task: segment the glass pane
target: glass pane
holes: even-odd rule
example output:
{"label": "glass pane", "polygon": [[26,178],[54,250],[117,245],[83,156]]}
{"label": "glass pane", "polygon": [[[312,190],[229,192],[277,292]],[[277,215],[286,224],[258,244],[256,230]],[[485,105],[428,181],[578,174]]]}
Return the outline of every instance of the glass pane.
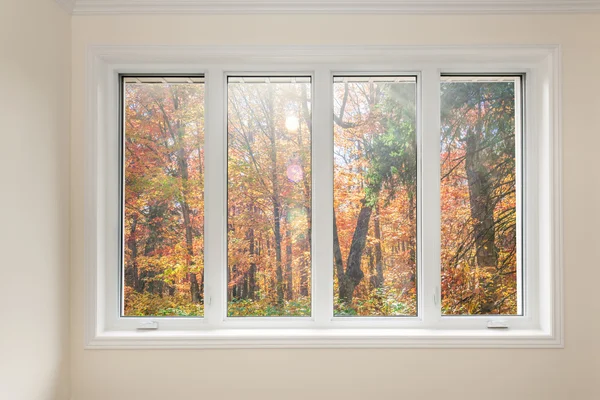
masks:
{"label": "glass pane", "polygon": [[442,78],[441,89],[441,249],[442,271],[442,313],[448,315],[459,315],[520,314],[520,276],[517,246],[517,155],[520,133],[520,101],[521,77],[475,77],[449,76]]}
{"label": "glass pane", "polygon": [[127,77],[123,84],[123,103],[124,209],[124,289],[123,316],[203,316],[203,230],[204,184],[203,161],[204,121],[204,85],[201,78],[187,78]]}
{"label": "glass pane", "polygon": [[335,316],[413,316],[417,314],[416,263],[417,179],[417,145],[415,129],[416,113],[416,77],[349,77],[334,78],[334,312]]}
{"label": "glass pane", "polygon": [[311,81],[309,77],[228,77],[228,316],[311,316]]}

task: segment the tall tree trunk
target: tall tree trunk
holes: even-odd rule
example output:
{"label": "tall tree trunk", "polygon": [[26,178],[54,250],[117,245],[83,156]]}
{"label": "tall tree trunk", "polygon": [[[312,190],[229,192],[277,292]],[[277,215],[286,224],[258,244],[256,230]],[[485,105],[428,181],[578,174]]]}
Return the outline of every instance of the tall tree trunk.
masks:
{"label": "tall tree trunk", "polygon": [[372,207],[363,205],[359,213],[346,265],[346,274],[351,285],[350,284],[351,291],[345,294],[342,298],[349,303],[351,303],[354,290],[363,278],[364,274],[361,268],[361,259],[365,247],[369,224],[372,213]]}
{"label": "tall tree trunk", "polygon": [[336,214],[334,209],[333,215],[334,221],[333,243],[334,247],[334,256],[335,272],[338,279],[339,292],[340,296],[338,297],[342,298],[342,293],[347,293],[348,289],[347,287],[349,284],[344,270],[344,266],[343,257],[339,240]]}
{"label": "tall tree trunk", "polygon": [[470,209],[471,215],[474,225],[474,236],[476,248],[476,256],[478,267],[497,267],[498,256],[495,244],[495,223],[493,213],[493,204],[489,187],[490,183],[485,170],[477,160],[473,160],[478,157],[472,154],[470,148],[475,147],[474,140],[467,139],[467,143],[472,142],[467,145],[466,166],[470,200]]}
{"label": "tall tree trunk", "polygon": [[[193,239],[191,223],[190,218],[190,212],[188,204],[183,199],[181,206],[184,222],[186,242],[187,256],[188,260],[187,260],[190,270],[196,264],[193,260]],[[190,286],[190,290],[191,298],[193,303],[200,303],[201,299],[200,290],[198,282],[196,273],[190,271],[189,276]]]}
{"label": "tall tree trunk", "polygon": [[228,263],[227,265],[228,271],[227,293],[228,298],[227,299],[228,302],[234,300],[233,290],[233,286],[231,283],[231,279],[234,275],[234,266]]}
{"label": "tall tree trunk", "polygon": [[273,199],[274,239],[275,241],[276,270],[276,281],[277,301],[279,305],[282,305],[284,301],[283,274],[282,267],[282,242],[280,221],[281,217],[281,208],[279,196],[274,194]]}
{"label": "tall tree trunk", "polygon": [[240,293],[240,297],[243,299],[247,299],[248,297],[248,274],[247,271],[244,275],[240,285],[240,289],[239,291]]}
{"label": "tall tree trunk", "polygon": [[[410,260],[414,269],[410,273],[410,281],[415,283],[416,277],[416,239],[417,235],[416,228],[416,197],[414,192],[411,188],[407,190],[408,196],[408,216],[409,222],[411,227],[414,228],[413,235],[410,235],[408,244],[409,254]],[[407,250],[406,249],[406,242],[403,242],[403,251]]]}
{"label": "tall tree trunk", "polygon": [[249,269],[248,274],[248,298],[253,300],[255,298],[256,282],[255,278],[256,272],[256,264],[254,258],[255,253],[256,255],[255,246],[254,228],[250,227],[247,233],[247,238],[249,245],[249,255],[251,260]]}
{"label": "tall tree trunk", "polygon": [[381,241],[382,241],[380,223],[380,211],[378,203],[375,208],[374,226],[375,244],[375,263],[376,275],[375,288],[383,288],[384,278],[383,274],[384,270],[384,265],[383,261]]}
{"label": "tall tree trunk", "polygon": [[270,147],[271,173],[271,179],[273,191],[272,193],[274,233],[276,262],[276,280],[277,302],[280,307],[284,302],[284,290],[282,264],[282,249],[281,218],[282,209],[278,169],[279,171],[277,152],[277,133],[273,119],[273,112],[274,108],[273,101],[273,95],[271,86],[269,84],[268,99],[269,133]]}
{"label": "tall tree trunk", "polygon": [[233,281],[233,283],[230,281],[231,292],[230,299],[233,300],[238,298],[238,294],[237,275],[237,266],[238,265],[234,264],[231,267],[231,272],[230,276],[235,278],[237,279]]}
{"label": "tall tree trunk", "polygon": [[138,253],[138,249],[136,236],[136,232],[138,220],[138,215],[134,212],[132,219],[130,230],[127,242],[127,246],[130,252],[130,262],[126,264],[125,273],[125,285],[130,287],[137,292],[140,287],[139,284],[138,259],[137,261]]}
{"label": "tall tree trunk", "polygon": [[[299,271],[300,277],[300,296],[308,296],[309,292],[309,287],[308,276],[310,269],[310,262],[306,260],[306,259],[303,255],[301,264]],[[309,241],[305,241],[301,247],[302,252],[305,253],[310,252],[310,245]]]}
{"label": "tall tree trunk", "polygon": [[[482,107],[480,102],[478,106],[478,121],[475,129],[468,129],[466,140],[466,147],[465,166],[469,190],[471,218],[473,222],[473,229],[476,252],[476,261],[478,267],[495,273],[498,265],[498,254],[495,242],[495,234],[494,205],[489,171],[482,162],[483,134]],[[495,307],[492,301],[482,303],[480,312],[485,313],[491,313]],[[495,293],[497,282],[493,278],[491,282],[486,283],[488,293]]]}
{"label": "tall tree trunk", "polygon": [[372,248],[368,247],[366,247],[365,251],[368,261],[368,266],[367,270],[370,277],[370,283],[373,289],[374,288],[375,288],[376,281],[377,279],[375,270],[375,266],[374,253]]}
{"label": "tall tree trunk", "polygon": [[352,303],[354,290],[365,276],[361,268],[361,259],[365,247],[369,224],[372,212],[372,207],[365,205],[363,200],[363,205],[359,213],[356,224],[346,265],[345,272],[343,269],[343,264],[337,231],[337,225],[334,212],[334,258],[338,277],[339,293],[339,299],[349,306]]}
{"label": "tall tree trunk", "polygon": [[[189,179],[188,162],[183,144],[184,138],[184,129],[181,125],[181,121],[177,121],[176,125],[178,144],[177,156],[180,176],[182,180],[181,195],[181,208],[184,224],[188,268],[192,269],[195,265],[193,246],[193,234],[191,218],[191,213],[187,198],[189,187]],[[200,303],[201,299],[201,294],[196,272],[189,272],[190,292],[192,303]],[[177,95],[173,94],[175,111],[178,109]]]}
{"label": "tall tree trunk", "polygon": [[[163,240],[160,229],[162,223],[161,218],[167,211],[167,206],[163,203],[157,203],[149,206],[147,215],[146,216],[146,224],[149,231],[149,235],[146,241],[144,249],[144,257],[148,258],[154,255],[156,248]],[[147,268],[139,273],[139,278],[138,282],[139,286],[139,292],[147,292],[161,295],[162,297],[163,282],[155,281],[154,278],[158,273],[152,268],[154,267],[152,262],[150,262]]]}
{"label": "tall tree trunk", "polygon": [[252,263],[250,267],[248,281],[249,293],[248,298],[252,300],[256,299],[256,264]]}
{"label": "tall tree trunk", "polygon": [[286,253],[286,258],[285,262],[286,268],[286,296],[287,300],[293,300],[293,281],[292,258],[292,242],[289,223],[286,223],[285,231]]}

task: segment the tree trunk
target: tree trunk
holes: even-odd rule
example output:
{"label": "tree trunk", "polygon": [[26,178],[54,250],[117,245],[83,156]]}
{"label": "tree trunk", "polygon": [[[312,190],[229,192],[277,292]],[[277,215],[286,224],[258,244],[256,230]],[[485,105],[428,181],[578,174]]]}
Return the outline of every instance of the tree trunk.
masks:
{"label": "tree trunk", "polygon": [[282,210],[280,188],[278,174],[277,139],[277,133],[274,125],[273,116],[273,98],[272,89],[269,85],[268,114],[270,119],[269,128],[270,138],[271,181],[273,190],[272,194],[273,210],[273,220],[275,247],[276,265],[276,280],[277,302],[280,307],[284,302],[284,295],[282,263],[282,246],[281,223],[281,216]]}
{"label": "tree trunk", "polygon": [[[483,143],[482,107],[479,102],[478,119],[475,130],[471,129],[467,132],[465,166],[467,177],[470,201],[470,211],[473,224],[473,231],[476,250],[476,257],[477,267],[488,269],[493,269],[492,274],[497,269],[498,261],[498,253],[495,244],[495,231],[494,208],[489,170],[483,165],[481,158]],[[482,303],[480,312],[485,313],[491,313],[495,307],[492,301]],[[495,293],[497,284],[494,279],[486,284],[488,294]]]}
{"label": "tree trunk", "polygon": [[334,223],[334,229],[333,236],[335,272],[338,279],[339,293],[340,300],[342,297],[342,293],[347,294],[348,290],[347,286],[349,285],[346,275],[344,271],[344,264],[340,246],[337,226],[337,222],[335,209],[333,213]]}
{"label": "tree trunk", "polygon": [[244,275],[240,285],[240,291],[239,289],[240,295],[240,297],[243,299],[247,299],[248,297],[248,274],[247,271]]}
{"label": "tree trunk", "polygon": [[[180,176],[182,180],[181,195],[181,208],[184,224],[188,268],[192,269],[195,266],[193,246],[193,235],[191,219],[191,213],[189,205],[187,201],[187,194],[189,187],[189,178],[188,163],[183,144],[184,134],[184,130],[179,120],[176,124],[178,144],[177,156]],[[191,299],[193,303],[200,303],[201,299],[200,289],[196,273],[190,271],[188,274],[189,278]],[[176,111],[178,102],[174,100],[175,107]],[[173,99],[176,99],[175,94]]]}
{"label": "tree trunk", "polygon": [[409,239],[408,246],[406,242],[403,242],[403,252],[408,247],[410,260],[414,269],[410,273],[410,282],[414,282],[416,279],[416,239],[417,235],[416,228],[416,197],[412,189],[407,189],[409,205],[408,203],[408,217],[410,225],[415,230],[411,231],[415,234],[414,235],[410,235]]}
{"label": "tree trunk", "polygon": [[279,305],[282,305],[284,301],[283,274],[282,267],[282,243],[280,220],[281,207],[279,203],[279,195],[273,195],[273,208],[274,230],[276,265],[276,281],[277,301]]}
{"label": "tree trunk", "polygon": [[[190,212],[189,207],[183,199],[181,206],[184,222],[186,242],[187,255],[188,259],[187,261],[190,268],[194,266],[195,262],[193,260],[193,238],[190,217]],[[196,274],[192,272],[189,273],[190,286],[190,290],[191,298],[193,303],[200,303],[201,298],[199,285]]]}
{"label": "tree trunk", "polygon": [[[466,167],[470,200],[470,209],[471,215],[474,225],[474,236],[476,248],[476,257],[478,266],[483,267],[497,267],[498,256],[495,244],[495,225],[493,213],[493,204],[489,190],[489,181],[485,173],[477,161],[472,160],[477,157],[470,154],[470,150],[467,150],[466,161]],[[467,144],[467,148],[471,147]]]}
{"label": "tree trunk", "polygon": [[136,235],[136,231],[138,219],[138,214],[133,214],[131,226],[127,242],[127,246],[130,252],[130,262],[126,265],[125,272],[125,285],[130,287],[136,291],[139,291],[139,276],[137,260],[138,255],[138,251]]}
{"label": "tree trunk", "polygon": [[254,229],[249,227],[247,234],[247,238],[249,245],[249,255],[251,259],[248,274],[248,299],[255,299],[256,280],[255,282],[256,268],[256,264],[254,260],[255,250],[255,246]]}
{"label": "tree trunk", "polygon": [[[167,211],[167,207],[164,203],[150,204],[146,217],[149,234],[144,247],[144,257],[148,258],[154,255],[157,245],[161,243],[163,239],[160,229],[162,223],[161,218]],[[157,274],[153,267],[152,262],[151,261],[145,270],[139,272],[138,288],[140,293],[145,291],[150,293],[162,295],[162,284],[153,280]]]}
{"label": "tree trunk", "polygon": [[350,284],[348,287],[349,291],[342,296],[340,292],[340,297],[349,304],[353,301],[352,300],[354,290],[363,278],[364,274],[361,268],[361,259],[366,243],[366,239],[368,232],[368,228],[372,212],[372,207],[364,206],[364,204],[360,211],[357,221],[346,265],[346,275]]}
{"label": "tree trunk", "polygon": [[285,235],[286,247],[286,296],[287,300],[293,300],[293,281],[292,258],[292,242],[290,230],[290,227],[288,223],[286,223],[286,231]]}
{"label": "tree trunk", "polygon": [[346,269],[344,273],[342,258],[337,231],[337,224],[334,218],[334,258],[338,277],[339,293],[339,297],[341,301],[348,305],[352,303],[354,291],[356,287],[365,276],[361,268],[361,259],[365,247],[369,224],[372,212],[372,208],[363,204],[359,213],[346,265]]}
{"label": "tree trunk", "polygon": [[[303,255],[301,265],[299,270],[300,278],[300,296],[309,296],[309,291],[308,274],[310,270],[310,261],[307,262]],[[301,248],[304,255],[306,252],[310,253],[310,242],[306,240]]]}
{"label": "tree trunk", "polygon": [[383,288],[384,279],[383,275],[384,269],[383,257],[382,254],[380,220],[380,214],[379,205],[376,205],[375,212],[374,224],[375,246],[375,265],[376,273],[375,288]]}
{"label": "tree trunk", "polygon": [[234,300],[238,299],[238,295],[237,274],[237,265],[233,264],[231,267],[231,277],[235,277],[233,284],[230,280],[229,286],[231,287],[231,291],[230,300]]}

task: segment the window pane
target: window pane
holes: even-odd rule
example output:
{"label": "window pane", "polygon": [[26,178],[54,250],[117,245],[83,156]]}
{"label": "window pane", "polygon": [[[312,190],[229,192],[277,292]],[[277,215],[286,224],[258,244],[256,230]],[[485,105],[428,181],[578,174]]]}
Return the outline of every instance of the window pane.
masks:
{"label": "window pane", "polygon": [[311,81],[309,77],[228,77],[228,316],[311,316]]}
{"label": "window pane", "polygon": [[441,90],[441,213],[442,307],[445,315],[486,314],[521,314],[517,242],[517,150],[520,125],[520,101],[521,77],[442,77]]}
{"label": "window pane", "polygon": [[126,77],[123,83],[123,109],[124,203],[124,316],[203,316],[203,196],[204,86],[202,78],[194,77],[186,78]]}
{"label": "window pane", "polygon": [[415,129],[416,111],[416,77],[382,77],[335,77],[334,83],[334,315],[339,316],[386,316],[417,315],[416,273],[417,169],[417,145]]}

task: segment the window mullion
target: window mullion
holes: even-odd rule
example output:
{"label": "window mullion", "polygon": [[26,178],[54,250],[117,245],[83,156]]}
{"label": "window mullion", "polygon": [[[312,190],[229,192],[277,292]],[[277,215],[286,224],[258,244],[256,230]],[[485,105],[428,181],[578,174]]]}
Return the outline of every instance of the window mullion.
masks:
{"label": "window mullion", "polygon": [[222,70],[215,68],[208,71],[206,78],[205,146],[205,210],[204,233],[205,313],[206,322],[212,327],[219,326],[224,319],[226,307],[226,273],[227,269],[226,248],[226,229],[227,201],[226,190],[227,186],[226,137],[225,112],[226,106],[224,74]]}
{"label": "window mullion", "polygon": [[333,97],[331,75],[330,71],[324,68],[320,68],[315,71],[313,89],[314,96],[312,140],[312,164],[313,194],[312,198],[313,226],[312,230],[313,300],[312,306],[314,318],[318,326],[325,326],[329,325],[333,316],[333,154],[333,130],[332,111]]}
{"label": "window mullion", "polygon": [[433,326],[441,319],[441,289],[440,231],[441,223],[440,195],[440,73],[435,67],[422,70],[421,81],[419,120],[421,124],[419,131],[420,159],[418,165],[418,178],[420,199],[418,213],[420,223],[419,240],[419,266],[420,270],[419,301],[419,314],[422,318],[426,326]]}

